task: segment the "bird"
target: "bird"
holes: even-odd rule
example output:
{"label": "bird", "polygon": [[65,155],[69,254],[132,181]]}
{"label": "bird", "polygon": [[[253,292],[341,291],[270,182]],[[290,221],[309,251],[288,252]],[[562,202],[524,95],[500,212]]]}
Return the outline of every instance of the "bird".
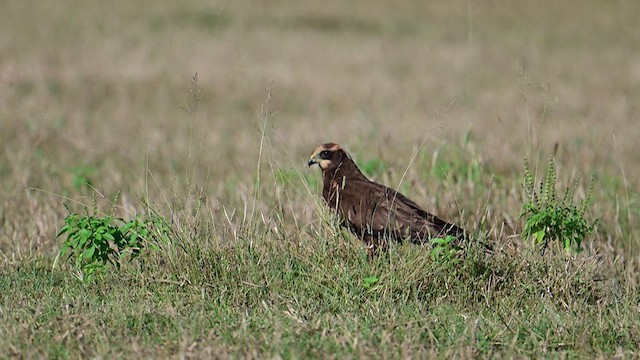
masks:
{"label": "bird", "polygon": [[388,249],[388,239],[400,242],[408,239],[415,244],[427,243],[431,238],[443,238],[450,236],[459,242],[466,238],[465,231],[456,225],[445,221],[426,211],[413,201],[397,191],[368,179],[361,171],[348,153],[335,143],[331,142],[318,146],[307,161],[309,167],[317,163],[322,171],[323,183],[322,195],[329,208],[338,215],[340,225],[348,229],[365,242],[370,257]]}

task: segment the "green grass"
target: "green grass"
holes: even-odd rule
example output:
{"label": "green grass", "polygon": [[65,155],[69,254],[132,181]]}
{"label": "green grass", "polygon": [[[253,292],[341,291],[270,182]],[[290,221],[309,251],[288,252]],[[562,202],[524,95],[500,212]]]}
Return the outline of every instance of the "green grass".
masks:
{"label": "green grass", "polygon": [[[380,354],[396,357],[421,356],[432,353],[491,356],[498,353],[539,357],[559,352],[577,356],[590,356],[600,353],[612,355],[621,350],[632,354],[638,346],[640,330],[634,308],[638,300],[636,292],[630,291],[601,273],[596,258],[564,258],[562,253],[544,257],[533,254],[519,254],[515,256],[490,256],[472,248],[457,266],[451,267],[432,261],[428,249],[409,246],[393,247],[390,257],[369,262],[359,244],[345,243],[346,249],[332,248],[325,252],[315,252],[308,248],[298,252],[286,251],[288,245],[270,241],[266,236],[260,244],[242,240],[233,244],[191,243],[186,250],[169,251],[146,259],[136,266],[127,265],[94,284],[81,283],[59,269],[51,271],[50,262],[42,259],[4,267],[0,284],[4,343],[28,356],[162,356],[187,352],[238,355],[257,353],[261,356],[376,356]],[[365,285],[370,274],[380,279],[371,287]]]}
{"label": "green grass", "polygon": [[[0,55],[0,166],[0,355],[15,358],[159,357],[406,358],[577,358],[640,357],[640,286],[640,177],[636,146],[640,125],[637,23],[640,2],[493,2],[355,1],[302,2],[285,0],[266,5],[246,0],[221,4],[189,0],[121,2],[7,2],[1,14]],[[337,227],[321,200],[321,177],[317,168],[307,169],[305,160],[316,146],[329,140],[342,144],[369,176],[404,193],[426,209],[469,230],[476,241],[457,252],[437,257],[429,246],[392,245],[387,256],[370,261],[362,242]],[[130,222],[138,215],[154,214],[170,235],[152,250],[91,280],[79,281],[74,265],[56,257],[64,240],[56,237],[70,212],[84,215],[90,213]],[[543,179],[547,158],[554,154],[558,190],[572,186],[575,178],[596,178],[584,218],[598,225],[581,243],[582,251],[569,253],[552,245],[543,255],[523,235],[523,160],[528,158],[532,179]],[[587,180],[575,186],[575,205],[590,193]]]}

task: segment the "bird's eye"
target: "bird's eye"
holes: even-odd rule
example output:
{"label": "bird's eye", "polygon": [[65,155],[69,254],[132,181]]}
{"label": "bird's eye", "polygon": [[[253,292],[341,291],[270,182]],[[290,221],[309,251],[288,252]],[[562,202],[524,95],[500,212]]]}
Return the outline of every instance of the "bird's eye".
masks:
{"label": "bird's eye", "polygon": [[325,150],[321,152],[320,151],[320,156],[323,157],[328,156],[330,155],[330,151],[326,150]]}

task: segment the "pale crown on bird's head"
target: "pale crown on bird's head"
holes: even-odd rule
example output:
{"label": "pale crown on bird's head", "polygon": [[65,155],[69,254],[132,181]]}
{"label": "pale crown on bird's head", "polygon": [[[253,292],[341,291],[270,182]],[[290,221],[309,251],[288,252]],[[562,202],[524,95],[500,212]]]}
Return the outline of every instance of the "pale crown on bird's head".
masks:
{"label": "pale crown on bird's head", "polygon": [[334,157],[335,153],[339,151],[344,152],[338,144],[332,143],[326,143],[316,148],[310,157],[307,163],[309,167],[314,164],[318,164],[323,171],[329,168],[334,165],[332,160]]}

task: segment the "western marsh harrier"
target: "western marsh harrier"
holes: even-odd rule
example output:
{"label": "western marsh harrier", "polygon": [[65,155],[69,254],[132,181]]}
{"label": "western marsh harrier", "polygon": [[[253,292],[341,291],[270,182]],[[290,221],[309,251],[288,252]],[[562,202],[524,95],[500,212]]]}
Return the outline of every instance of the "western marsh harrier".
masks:
{"label": "western marsh harrier", "polygon": [[386,249],[389,238],[400,242],[406,239],[418,244],[426,242],[431,238],[451,236],[460,240],[465,239],[464,230],[425,211],[417,204],[395,190],[369,180],[360,170],[348,154],[336,143],[327,143],[318,147],[308,160],[308,167],[318,164],[323,174],[323,197],[329,207],[338,214],[342,225],[366,242],[370,256],[376,253],[379,248]]}

